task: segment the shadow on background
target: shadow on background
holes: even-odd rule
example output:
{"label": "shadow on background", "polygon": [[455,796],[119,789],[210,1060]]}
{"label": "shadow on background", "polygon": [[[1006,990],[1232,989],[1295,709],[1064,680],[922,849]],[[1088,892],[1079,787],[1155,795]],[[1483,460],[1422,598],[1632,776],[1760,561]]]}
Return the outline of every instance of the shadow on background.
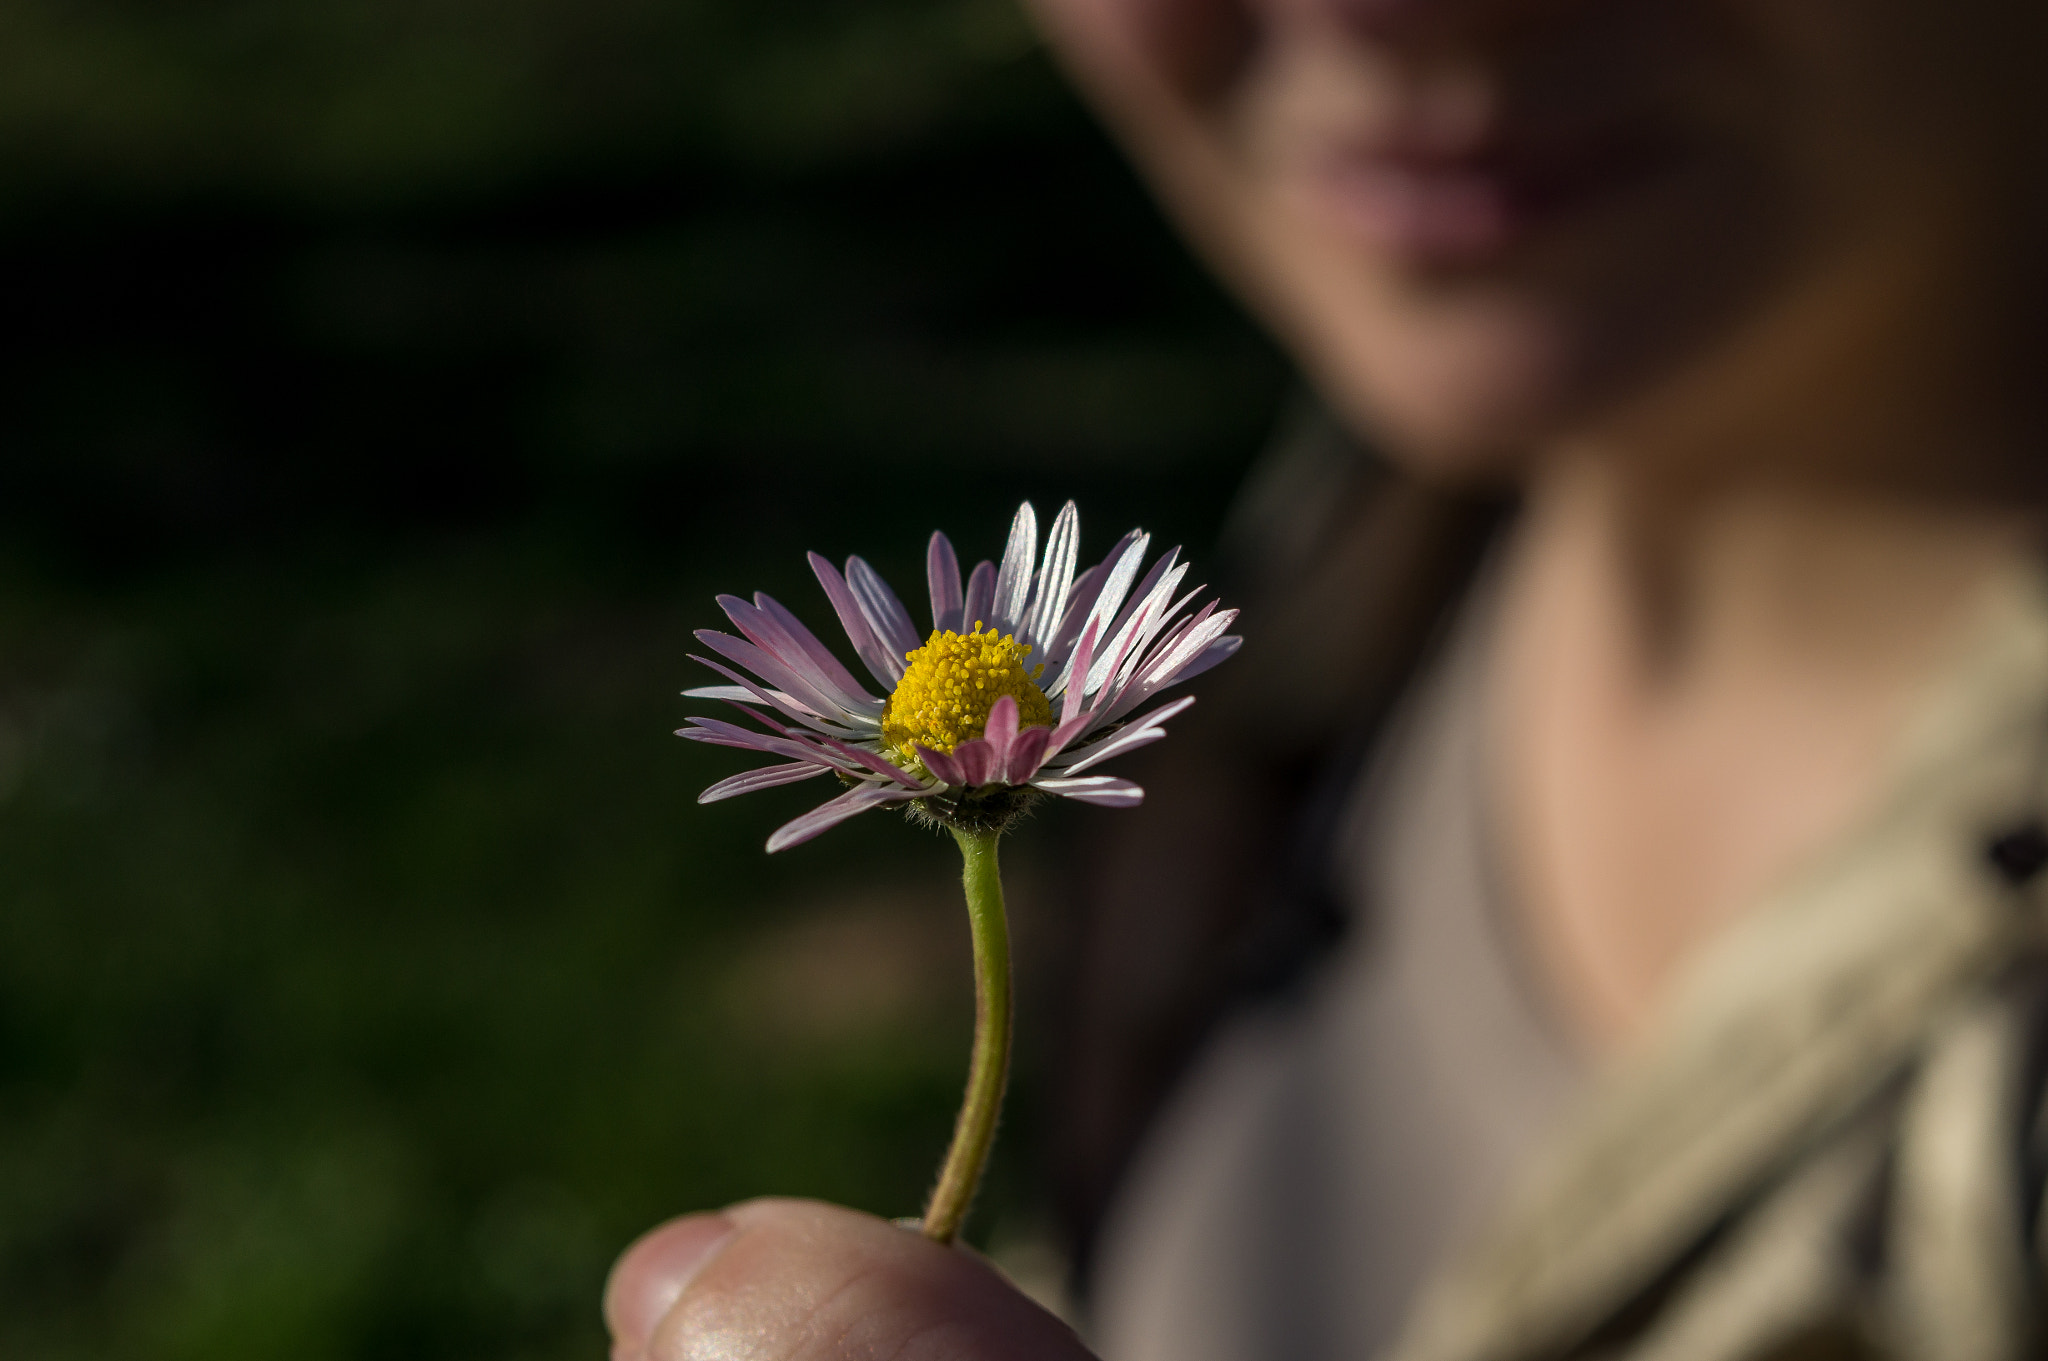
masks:
{"label": "shadow on background", "polygon": [[[765,587],[821,625],[829,620],[800,552],[866,553],[908,589],[931,527],[991,556],[1017,497],[1080,498],[1089,552],[1134,522],[1200,545],[1274,409],[1283,366],[1184,256],[1007,5],[976,0],[582,0],[222,0],[200,7],[23,0],[0,23],[0,277],[15,335],[0,402],[0,1355],[20,1359],[598,1356],[594,1298],[611,1255],[664,1214],[774,1189],[910,1213],[942,1147],[966,1061],[968,975],[950,848],[875,816],[770,861],[765,833],[816,798],[809,784],[703,809],[692,798],[740,757],[676,741],[693,628],[717,623],[711,592]],[[1017,838],[1019,932],[1057,949],[1059,815]],[[1030,1225],[1035,1203],[1029,1069],[979,1231]]]}

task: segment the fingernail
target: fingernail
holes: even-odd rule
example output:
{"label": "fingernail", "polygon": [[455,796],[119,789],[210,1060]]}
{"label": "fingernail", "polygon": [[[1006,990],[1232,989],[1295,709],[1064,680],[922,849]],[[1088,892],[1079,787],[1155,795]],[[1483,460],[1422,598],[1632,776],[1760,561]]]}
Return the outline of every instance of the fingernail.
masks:
{"label": "fingernail", "polygon": [[735,1226],[722,1215],[706,1214],[677,1219],[652,1230],[629,1247],[614,1266],[604,1294],[604,1316],[612,1337],[614,1361],[629,1361],[640,1356],[654,1330],[692,1280],[735,1232]]}

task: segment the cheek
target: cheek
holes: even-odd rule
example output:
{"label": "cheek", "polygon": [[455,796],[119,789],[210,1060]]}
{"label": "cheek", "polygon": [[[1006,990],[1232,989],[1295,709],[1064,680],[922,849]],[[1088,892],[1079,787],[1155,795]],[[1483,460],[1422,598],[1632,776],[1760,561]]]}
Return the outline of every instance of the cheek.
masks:
{"label": "cheek", "polygon": [[1330,401],[1398,452],[1461,469],[1497,469],[1585,426],[1707,351],[1771,290],[1777,273],[1768,213],[1753,206],[1743,214],[1724,210],[1711,234],[1674,226],[1559,244],[1558,259],[1521,270],[1485,271],[1457,277],[1413,273],[1329,243],[1275,215],[1266,232],[1267,312]]}

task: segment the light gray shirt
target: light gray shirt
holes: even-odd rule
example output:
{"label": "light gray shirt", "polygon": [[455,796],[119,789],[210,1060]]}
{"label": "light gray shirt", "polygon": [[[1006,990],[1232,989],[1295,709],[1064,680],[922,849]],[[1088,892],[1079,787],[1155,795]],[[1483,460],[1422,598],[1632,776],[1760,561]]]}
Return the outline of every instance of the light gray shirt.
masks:
{"label": "light gray shirt", "polygon": [[1405,705],[1354,799],[1340,843],[1340,868],[1352,925],[1345,943],[1297,997],[1234,1020],[1212,1043],[1151,1137],[1104,1232],[1091,1333],[1106,1361],[1307,1361],[1374,1356],[1393,1342],[1419,1290],[1488,1215],[1518,1167],[1580,1094],[1586,1073],[1530,988],[1494,871],[1485,811],[1485,676],[1491,612],[1477,592],[1451,644]]}

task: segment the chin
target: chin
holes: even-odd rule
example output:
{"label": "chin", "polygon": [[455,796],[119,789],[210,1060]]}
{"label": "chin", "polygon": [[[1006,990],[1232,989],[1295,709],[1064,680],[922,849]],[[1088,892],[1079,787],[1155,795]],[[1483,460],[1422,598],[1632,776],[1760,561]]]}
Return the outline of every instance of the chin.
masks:
{"label": "chin", "polygon": [[1516,480],[1532,466],[1540,452],[1569,434],[1592,404],[1571,379],[1573,366],[1548,328],[1522,325],[1500,328],[1390,326],[1343,348],[1309,347],[1304,355],[1326,403],[1374,448],[1416,474],[1449,482],[1495,483]]}
{"label": "chin", "polygon": [[1404,470],[1427,481],[1449,485],[1494,488],[1517,483],[1530,471],[1546,442],[1530,437],[1523,423],[1506,421],[1496,423],[1472,421],[1463,413],[1369,410],[1354,418],[1347,412],[1347,419],[1373,449]]}

